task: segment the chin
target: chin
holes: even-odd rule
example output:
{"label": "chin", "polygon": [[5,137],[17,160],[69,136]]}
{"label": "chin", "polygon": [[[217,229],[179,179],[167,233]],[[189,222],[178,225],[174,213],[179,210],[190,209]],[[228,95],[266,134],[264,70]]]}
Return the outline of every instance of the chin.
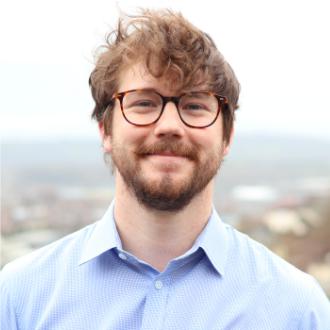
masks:
{"label": "chin", "polygon": [[143,180],[146,184],[147,185],[153,187],[158,187],[161,191],[164,187],[168,187],[169,186],[174,188],[172,189],[178,189],[179,187],[186,186],[187,182],[188,182],[193,179],[191,175],[187,175],[187,173],[180,173],[173,171],[168,170],[164,170],[162,171],[154,171],[145,175],[142,175]]}

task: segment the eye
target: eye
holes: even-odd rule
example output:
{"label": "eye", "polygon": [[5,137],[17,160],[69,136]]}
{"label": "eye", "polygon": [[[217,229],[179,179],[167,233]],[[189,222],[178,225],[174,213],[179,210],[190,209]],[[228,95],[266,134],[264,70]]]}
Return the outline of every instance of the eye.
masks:
{"label": "eye", "polygon": [[192,92],[184,95],[181,98],[179,106],[181,111],[187,115],[196,116],[205,116],[210,114],[216,112],[218,103],[217,99],[209,93],[203,92]]}
{"label": "eye", "polygon": [[184,102],[182,105],[181,103],[180,110],[183,112],[190,115],[201,115],[210,112],[208,105],[203,102],[200,102],[200,100],[192,100],[190,101]]}
{"label": "eye", "polygon": [[184,110],[190,110],[194,111],[199,110],[207,110],[207,108],[204,104],[196,103],[187,103],[182,106],[183,111]]}
{"label": "eye", "polygon": [[141,100],[137,100],[130,106],[146,107],[155,107],[158,105],[152,100],[147,99],[143,99]]}

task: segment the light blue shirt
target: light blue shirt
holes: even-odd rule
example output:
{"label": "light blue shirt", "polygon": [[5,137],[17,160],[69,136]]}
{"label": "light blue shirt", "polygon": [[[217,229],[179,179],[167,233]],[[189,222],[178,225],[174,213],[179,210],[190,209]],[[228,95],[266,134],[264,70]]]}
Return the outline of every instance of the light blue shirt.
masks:
{"label": "light blue shirt", "polygon": [[214,210],[207,224],[190,250],[183,255],[171,261],[163,272],[159,272],[149,265],[123,250],[114,221],[112,204],[101,220],[9,264],[3,269],[1,277],[1,330],[17,329],[24,330],[59,329],[124,330],[147,329],[151,330],[164,329],[169,330],[204,329],[208,330],[233,329],[251,330],[262,329],[286,330],[301,329],[330,329],[330,303],[314,279],[285,262],[260,244],[222,222]]}

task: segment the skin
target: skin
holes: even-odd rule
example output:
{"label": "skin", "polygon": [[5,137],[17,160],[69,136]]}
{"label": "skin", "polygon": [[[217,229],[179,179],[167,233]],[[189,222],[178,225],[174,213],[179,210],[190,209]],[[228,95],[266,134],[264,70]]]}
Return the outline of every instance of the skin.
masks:
{"label": "skin", "polygon": [[[127,186],[116,166],[115,173],[116,183],[115,198],[116,202],[114,213],[117,227],[124,249],[152,266],[159,271],[163,271],[170,260],[183,254],[192,247],[195,240],[204,228],[211,213],[214,178],[210,181],[202,191],[194,196],[188,205],[181,210],[173,212],[169,211],[161,211],[147,207],[139,203],[131,189]],[[153,144],[165,138],[170,138],[189,146],[193,146],[198,149],[201,162],[207,162],[214,158],[220,161],[228,153],[230,143],[226,144],[222,139],[222,117],[220,116],[212,126],[202,129],[188,128],[180,119],[174,103],[167,103],[163,114],[157,123],[146,127],[137,127],[130,124],[124,119],[121,113],[119,102],[117,102],[114,109],[112,130],[109,136],[104,133],[103,123],[99,123],[99,129],[103,143],[104,152],[114,155],[120,151],[125,154],[125,159],[138,162],[139,174],[148,182],[160,189],[165,175],[169,179],[174,190],[188,180],[194,180],[194,170],[197,164],[193,160],[166,152],[138,159],[134,158],[134,151],[136,147],[144,143]],[[119,91],[123,91],[141,88],[153,88],[165,96],[176,94],[169,87],[166,81],[157,80],[148,73],[141,64],[136,64],[122,73],[119,85]]]}

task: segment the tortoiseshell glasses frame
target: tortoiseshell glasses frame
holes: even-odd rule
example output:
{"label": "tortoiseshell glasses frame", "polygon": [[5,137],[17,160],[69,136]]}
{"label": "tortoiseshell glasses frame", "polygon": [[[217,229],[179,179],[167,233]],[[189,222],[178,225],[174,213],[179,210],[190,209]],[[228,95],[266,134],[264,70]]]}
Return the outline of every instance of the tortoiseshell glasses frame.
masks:
{"label": "tortoiseshell glasses frame", "polygon": [[164,96],[153,89],[135,89],[122,92],[115,93],[111,100],[112,105],[116,99],[119,101],[122,114],[126,121],[132,125],[142,127],[151,125],[157,122],[163,114],[165,107],[168,102],[173,102],[176,106],[177,111],[182,122],[187,126],[193,128],[205,128],[214,124],[218,117],[221,110],[228,107],[228,101],[226,97],[209,91],[195,91],[182,94],[178,96]]}

